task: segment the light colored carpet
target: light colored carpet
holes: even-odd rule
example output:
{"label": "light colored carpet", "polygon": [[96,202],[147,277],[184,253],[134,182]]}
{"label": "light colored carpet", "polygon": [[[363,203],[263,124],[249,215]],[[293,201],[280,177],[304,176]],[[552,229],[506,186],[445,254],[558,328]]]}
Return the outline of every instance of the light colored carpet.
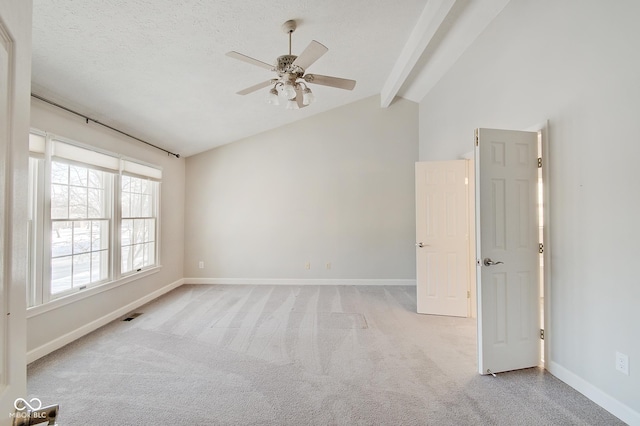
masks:
{"label": "light colored carpet", "polygon": [[63,426],[158,425],[589,425],[614,425],[623,423],[557,379],[538,368],[486,377],[476,374],[475,320],[415,314],[415,288],[370,286],[251,286],[185,285],[135,311],[144,314],[130,322],[116,321],[28,366],[28,397],[60,405],[59,424]]}

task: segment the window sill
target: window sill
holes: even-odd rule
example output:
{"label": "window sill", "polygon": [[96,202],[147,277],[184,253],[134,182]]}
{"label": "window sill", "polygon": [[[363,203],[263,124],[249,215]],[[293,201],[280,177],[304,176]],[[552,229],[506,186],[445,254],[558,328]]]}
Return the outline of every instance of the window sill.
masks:
{"label": "window sill", "polygon": [[52,310],[62,307],[113,289],[125,284],[132,282],[157,273],[161,270],[162,266],[159,265],[152,268],[128,275],[119,279],[119,280],[100,285],[95,287],[91,287],[81,291],[54,299],[44,304],[31,307],[27,309],[27,318],[31,318]]}

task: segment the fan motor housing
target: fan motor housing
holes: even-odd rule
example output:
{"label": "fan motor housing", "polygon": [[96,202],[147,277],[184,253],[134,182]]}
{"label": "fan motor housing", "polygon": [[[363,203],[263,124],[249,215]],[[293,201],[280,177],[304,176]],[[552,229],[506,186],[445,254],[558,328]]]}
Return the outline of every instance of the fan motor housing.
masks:
{"label": "fan motor housing", "polygon": [[277,58],[277,68],[276,70],[279,76],[281,77],[286,74],[290,74],[295,76],[297,78],[301,78],[304,73],[304,69],[298,66],[293,64],[297,57],[296,55],[282,55]]}

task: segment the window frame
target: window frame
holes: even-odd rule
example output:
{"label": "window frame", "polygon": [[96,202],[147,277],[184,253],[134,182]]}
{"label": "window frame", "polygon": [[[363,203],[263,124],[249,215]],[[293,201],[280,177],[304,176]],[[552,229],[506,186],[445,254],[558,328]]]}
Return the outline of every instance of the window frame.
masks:
{"label": "window frame", "polygon": [[[38,138],[44,138],[44,145],[40,140],[30,146],[30,163],[35,165],[30,167],[29,182],[29,278],[27,295],[28,317],[54,308],[119,286],[159,271],[162,266],[160,254],[160,198],[162,178],[162,169],[158,166],[120,155],[36,129],[31,129],[30,134]],[[69,217],[63,221],[80,221],[107,220],[108,252],[107,278],[95,282],[91,282],[56,293],[52,293],[52,234],[55,222],[62,219],[53,219],[51,214],[52,194],[52,162],[58,162],[109,173],[107,188],[104,195],[105,211],[102,218],[75,218]],[[122,224],[121,183],[123,173],[155,182],[151,203],[156,225],[153,239],[155,244],[154,263],[125,274],[121,274],[121,228]],[[128,164],[153,177],[135,175],[124,171]],[[62,148],[62,152],[69,152],[73,159],[64,158],[54,155],[54,146]],[[94,164],[78,161],[85,150],[88,157],[93,157]]]}
{"label": "window frame", "polygon": [[44,218],[42,214],[44,201],[44,157],[41,155],[35,155],[31,154],[29,157],[29,176],[28,183],[29,187],[28,191],[29,201],[28,216],[28,270],[27,277],[28,281],[27,296],[27,307],[30,308],[37,306],[42,305],[44,300],[42,284],[43,265],[44,257],[42,251],[43,243],[37,244],[38,241],[43,242]]}

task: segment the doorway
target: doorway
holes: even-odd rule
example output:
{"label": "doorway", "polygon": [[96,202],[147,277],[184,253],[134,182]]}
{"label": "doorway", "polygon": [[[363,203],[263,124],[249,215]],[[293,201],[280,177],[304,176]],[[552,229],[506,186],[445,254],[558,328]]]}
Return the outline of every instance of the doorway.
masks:
{"label": "doorway", "polygon": [[[442,204],[447,197],[431,197],[427,202],[422,194],[424,190],[425,168],[442,168],[445,163],[453,164],[457,161],[466,163],[467,175],[465,179],[465,187],[467,191],[467,217],[466,236],[470,263],[468,268],[471,272],[466,275],[466,285],[458,285],[458,288],[466,288],[468,304],[466,315],[454,315],[476,317],[476,306],[480,307],[482,303],[476,296],[476,290],[480,283],[476,284],[474,269],[478,266],[477,262],[483,260],[475,254],[480,252],[475,243],[475,187],[477,174],[474,155],[471,153],[464,156],[464,160],[457,160],[449,162],[425,162],[416,164],[416,222],[417,290],[419,313],[443,315],[453,315],[432,307],[429,303],[438,302],[436,295],[448,296],[445,290],[451,287],[449,279],[440,280],[440,284],[435,284],[434,278],[437,274],[433,265],[428,263],[438,259],[438,243],[429,245],[425,238],[430,234],[423,229],[431,227],[436,223],[440,223],[434,214],[424,214],[428,210],[425,206],[438,201]],[[548,218],[548,181],[546,160],[542,160],[547,147],[547,123],[535,129],[535,147],[532,152],[536,168],[534,189],[535,195],[532,207],[536,223],[534,232],[537,268],[535,282],[536,288],[534,325],[531,335],[535,334],[535,342],[536,352],[534,365],[544,365],[549,349],[549,345],[544,345],[544,332],[548,333],[549,323],[549,310],[544,307],[549,304],[544,295],[548,295],[548,262],[549,241],[548,236]],[[457,277],[464,276],[463,266],[459,266]],[[446,269],[451,262],[443,264]],[[449,200],[458,198],[449,195]],[[457,258],[448,254],[449,259]],[[439,210],[430,205],[431,210]],[[454,275],[448,271],[447,277]],[[483,338],[479,332],[478,339]],[[484,369],[481,374],[487,374]]]}
{"label": "doorway", "polygon": [[464,317],[470,316],[471,308],[471,278],[473,270],[470,266],[471,255],[469,242],[470,234],[469,173],[468,161],[464,160],[448,161],[418,162],[415,169],[416,177],[416,250],[417,268],[416,272],[417,312],[424,314]]}

